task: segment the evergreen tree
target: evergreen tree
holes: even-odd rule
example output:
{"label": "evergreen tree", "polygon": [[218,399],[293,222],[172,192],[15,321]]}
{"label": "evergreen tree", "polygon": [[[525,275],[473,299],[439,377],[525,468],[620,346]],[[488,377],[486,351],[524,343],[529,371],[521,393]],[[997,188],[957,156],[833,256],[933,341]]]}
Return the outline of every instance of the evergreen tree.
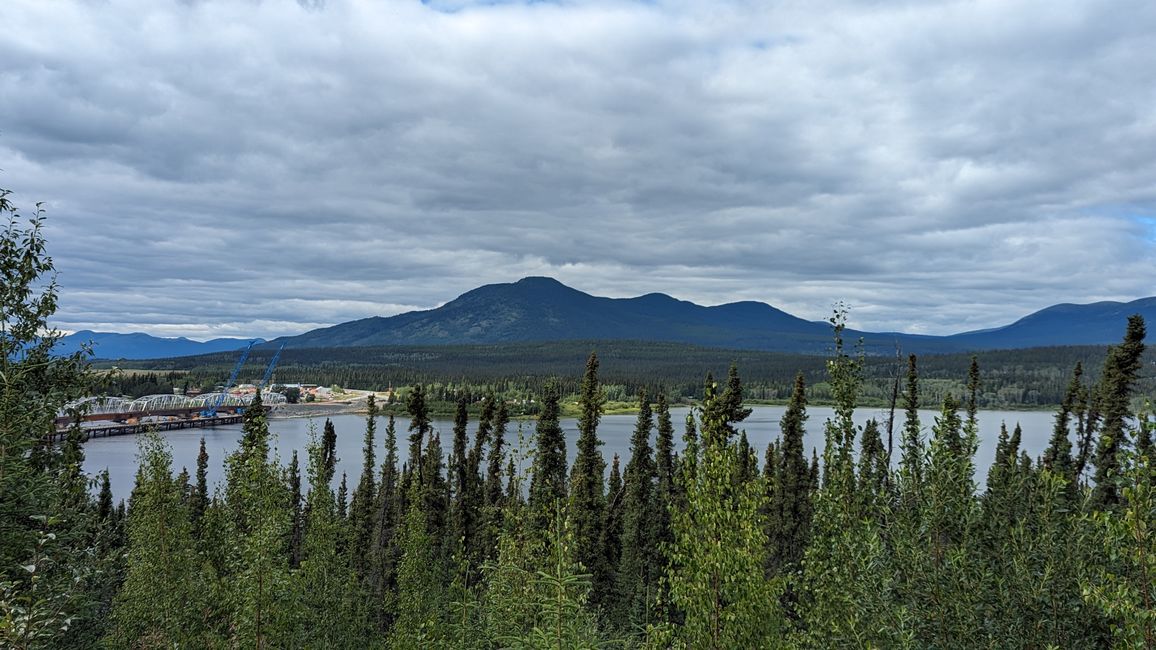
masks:
{"label": "evergreen tree", "polygon": [[[1092,569],[1084,580],[1083,597],[1112,621],[1112,639],[1114,647],[1151,648],[1156,647],[1156,563],[1156,555],[1151,551],[1156,545],[1156,491],[1154,479],[1153,459],[1145,455],[1137,455],[1125,449],[1120,452],[1124,486],[1119,492],[1120,500],[1114,509],[1093,513],[1092,518],[1100,545],[1101,563]],[[1137,415],[1137,433],[1149,438],[1156,430],[1156,422],[1148,412]]]}
{"label": "evergreen tree", "polygon": [[348,496],[347,475],[343,471],[336,498],[337,510],[338,519],[345,520],[348,514]]}
{"label": "evergreen tree", "polygon": [[363,450],[363,466],[358,484],[353,493],[350,508],[350,525],[352,536],[352,541],[349,552],[353,567],[358,576],[364,577],[368,571],[369,551],[375,524],[375,504],[377,493],[376,479],[375,475],[377,470],[375,449],[376,420],[378,411],[374,394],[367,395],[367,411]]}
{"label": "evergreen tree", "polygon": [[[655,572],[660,576],[666,575],[669,564],[669,548],[673,541],[671,514],[676,502],[675,471],[675,459],[673,449],[673,426],[665,393],[659,393],[655,409],[657,431],[655,448],[656,484],[654,515],[654,531],[656,555],[656,565]],[[669,598],[665,580],[659,580],[658,587],[657,605],[661,608],[655,615],[670,619]]]}
{"label": "evergreen tree", "polygon": [[327,464],[329,457],[324,444],[313,438],[308,447],[308,478],[312,487],[308,495],[309,523],[302,545],[302,557],[299,570],[292,574],[292,590],[294,601],[300,608],[294,631],[294,644],[303,647],[359,647],[370,638],[365,596],[360,589],[355,572],[340,550],[347,534],[346,526],[339,516],[335,496],[330,484],[322,480],[328,471]]}
{"label": "evergreen tree", "polygon": [[472,547],[474,541],[472,537],[476,512],[470,510],[469,494],[470,488],[469,461],[467,449],[468,425],[468,405],[464,397],[459,397],[456,403],[452,446],[448,461],[449,492],[447,541],[450,545],[450,552],[463,559],[467,549]]}
{"label": "evergreen tree", "polygon": [[1096,409],[1101,416],[1100,435],[1096,450],[1095,465],[1095,485],[1092,496],[1094,505],[1105,509],[1113,507],[1119,502],[1118,478],[1122,467],[1119,457],[1119,451],[1124,440],[1127,422],[1131,415],[1130,400],[1141,366],[1146,332],[1144,320],[1139,314],[1128,318],[1128,324],[1123,343],[1109,349],[1101,377],[1095,393]]}
{"label": "evergreen tree", "polygon": [[570,501],[567,510],[571,518],[570,527],[573,531],[575,556],[578,563],[594,577],[590,600],[595,607],[604,605],[609,586],[606,582],[610,573],[602,563],[603,554],[598,542],[601,537],[605,506],[604,483],[605,461],[598,448],[602,443],[596,435],[605,399],[597,374],[599,363],[596,353],[592,352],[587,362],[579,393],[579,407],[577,451],[570,478]]}
{"label": "evergreen tree", "polygon": [[[436,548],[436,538],[428,531],[427,523],[429,518],[422,508],[423,499],[416,481],[410,485],[409,509],[403,521],[400,543],[402,553],[398,569],[398,601],[401,605],[389,639],[389,647],[398,650],[412,650],[429,647],[439,647],[443,630],[444,612],[448,603],[445,597],[445,584],[441,581],[440,561]],[[428,486],[422,489],[428,492],[433,488]]]}
{"label": "evergreen tree", "polygon": [[624,473],[622,552],[617,574],[618,584],[617,594],[620,598],[612,612],[612,622],[622,629],[632,625],[646,626],[653,622],[651,610],[659,577],[657,570],[658,558],[655,524],[657,519],[655,493],[656,469],[649,440],[653,426],[653,417],[647,393],[644,388],[639,394],[639,411],[631,441],[631,456]]}
{"label": "evergreen tree", "polygon": [[603,554],[602,564],[606,569],[607,574],[604,579],[607,588],[602,601],[611,604],[621,602],[621,594],[619,590],[618,569],[621,562],[622,550],[622,540],[624,529],[624,514],[625,494],[618,455],[614,453],[607,486],[605,517],[599,545]]}
{"label": "evergreen tree", "polygon": [[544,531],[548,529],[550,515],[556,506],[556,502],[566,498],[566,451],[564,435],[559,423],[559,397],[557,385],[551,382],[546,388],[536,430],[537,449],[533,463],[533,470],[529,490],[529,503],[536,530]]}
{"label": "evergreen tree", "polygon": [[323,427],[322,445],[323,461],[323,472],[321,477],[326,485],[332,485],[332,482],[335,477],[336,464],[338,460],[336,453],[336,433],[335,428],[331,420],[327,418]]}
{"label": "evergreen tree", "polygon": [[728,378],[726,388],[718,399],[727,425],[728,436],[734,436],[737,432],[736,425],[751,415],[752,409],[744,406],[743,401],[744,395],[741,381],[736,364],[732,362],[728,370]]}
{"label": "evergreen tree", "polygon": [[204,647],[213,643],[209,627],[202,617],[208,605],[206,583],[199,570],[190,515],[171,473],[172,454],[157,433],[148,433],[140,438],[140,455],[142,479],[128,528],[129,544],[125,581],[116,598],[112,613],[112,628],[104,643],[113,648],[160,647]]}
{"label": "evergreen tree", "polygon": [[900,492],[903,508],[912,508],[921,497],[925,460],[925,451],[918,412],[919,400],[918,374],[916,357],[913,353],[908,360],[908,369],[906,385],[903,400],[906,416],[901,443],[900,478]]}
{"label": "evergreen tree", "polygon": [[106,469],[99,473],[100,489],[98,498],[97,513],[98,519],[102,522],[107,522],[114,516],[115,512],[111,488],[109,471]]}
{"label": "evergreen tree", "polygon": [[492,507],[496,507],[501,503],[503,494],[502,481],[502,468],[504,457],[505,435],[509,419],[507,407],[504,400],[499,400],[494,417],[493,426],[493,438],[488,458],[488,464],[486,478],[486,505]]}
{"label": "evergreen tree", "polygon": [[[505,434],[509,419],[507,408],[504,400],[499,400],[494,415],[491,447],[488,458],[488,464],[485,485],[484,504],[485,522],[482,528],[482,540],[480,544],[485,559],[492,560],[496,559],[498,538],[503,526],[505,497],[502,482],[502,466],[505,455]],[[512,470],[508,476],[514,476]]]}
{"label": "evergreen tree", "polygon": [[811,501],[811,480],[809,463],[804,455],[803,441],[805,436],[806,406],[805,383],[804,376],[800,372],[796,377],[788,407],[780,421],[781,435],[781,450],[778,455],[777,484],[770,510],[778,525],[769,540],[770,564],[774,573],[781,574],[794,570],[801,560],[809,540],[809,530],[812,510]]}
{"label": "evergreen tree", "polygon": [[295,611],[290,598],[288,548],[291,524],[287,505],[290,499],[282,471],[269,456],[269,432],[265,409],[258,394],[243,415],[242,438],[238,449],[226,459],[226,506],[229,513],[226,536],[230,544],[226,559],[226,599],[229,605],[230,643],[258,648],[285,646],[294,634],[293,625]]}
{"label": "evergreen tree", "polygon": [[430,537],[440,560],[448,559],[441,554],[452,552],[448,539],[449,497],[449,484],[443,470],[445,464],[439,435],[433,432],[427,440],[422,467],[420,472],[423,482],[421,493],[422,501],[420,507],[426,518],[425,531]]}
{"label": "evergreen tree", "polygon": [[1074,460],[1072,456],[1072,445],[1069,437],[1071,418],[1076,409],[1081,390],[1082,364],[1078,362],[1073,371],[1071,379],[1057,415],[1052,437],[1043,458],[1043,465],[1057,475],[1065,478],[1074,485],[1075,481],[1074,470]]}
{"label": "evergreen tree", "polygon": [[470,514],[469,529],[466,534],[469,544],[467,551],[470,586],[474,585],[480,576],[481,565],[490,555],[489,551],[496,540],[489,537],[486,531],[488,525],[488,513],[486,507],[486,478],[482,464],[493,434],[493,423],[496,413],[495,397],[491,392],[484,401],[473,445],[469,452],[466,475],[466,491],[463,509]]}
{"label": "evergreen tree", "polygon": [[[288,472],[288,481],[290,493],[290,511],[291,523],[290,546],[290,566],[295,569],[299,566],[302,555],[302,547],[304,535],[304,516],[301,477],[297,451],[293,450]],[[198,488],[201,479],[198,475]]]}
{"label": "evergreen tree", "polygon": [[369,551],[369,588],[375,607],[372,613],[379,630],[385,630],[391,621],[394,609],[396,592],[397,565],[400,555],[397,536],[402,516],[399,490],[398,454],[395,419],[390,414],[385,433],[385,457],[380,470],[380,478],[374,506],[376,511],[372,541]]}
{"label": "evergreen tree", "polygon": [[887,464],[886,448],[884,448],[878,422],[872,417],[863,429],[860,450],[858,483],[864,514],[869,515],[880,511],[889,499],[888,487],[889,471]]}
{"label": "evergreen tree", "polygon": [[190,511],[195,530],[199,530],[200,521],[203,517],[209,502],[207,479],[207,470],[209,458],[206,448],[205,439],[201,436],[195,476],[196,481],[190,503]]}
{"label": "evergreen tree", "polygon": [[[408,465],[411,472],[420,474],[421,470],[422,448],[423,441],[432,431],[432,424],[425,397],[425,391],[423,385],[419,384],[413,387],[406,400],[406,410],[411,420],[409,428],[409,446]],[[410,475],[403,475],[403,489],[407,495],[411,492],[409,488]]]}

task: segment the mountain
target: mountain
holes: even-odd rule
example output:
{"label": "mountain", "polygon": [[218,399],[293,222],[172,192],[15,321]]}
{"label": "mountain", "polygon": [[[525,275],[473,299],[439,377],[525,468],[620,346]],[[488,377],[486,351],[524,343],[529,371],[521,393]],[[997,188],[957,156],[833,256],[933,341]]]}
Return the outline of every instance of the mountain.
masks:
{"label": "mountain", "polygon": [[[176,357],[237,350],[245,347],[251,339],[220,338],[202,342],[194,341],[183,337],[175,338],[161,338],[142,333],[123,334],[83,330],[63,337],[58,341],[54,350],[57,354],[66,355],[80,350],[83,343],[92,343],[95,358],[106,359],[150,359]],[[258,339],[259,344],[264,339]]]}
{"label": "mountain", "polygon": [[626,299],[598,297],[570,288],[551,278],[529,277],[514,283],[486,285],[470,291],[436,309],[406,313],[387,318],[375,317],[340,324],[280,340],[292,347],[332,347],[355,346],[506,343],[524,341],[632,339],[681,342],[716,347],[764,348],[768,333],[789,338],[797,344],[825,344],[830,340],[829,327],[823,323],[807,321],[762,303],[742,302],[708,308],[657,293]]}
{"label": "mountain", "polygon": [[[513,283],[486,285],[468,292],[438,308],[386,317],[372,317],[314,330],[298,336],[276,339],[293,348],[312,348],[397,345],[487,344],[538,341],[583,340],[639,340],[686,343],[710,347],[813,353],[826,351],[832,343],[829,323],[804,320],[761,302],[742,302],[706,307],[658,293],[623,299],[592,296],[546,277],[528,277]],[[1056,305],[1001,328],[946,336],[923,336],[895,333],[845,332],[845,339],[850,342],[862,337],[870,353],[892,353],[897,343],[906,352],[938,353],[1061,345],[1108,344],[1121,340],[1128,314],[1140,312],[1156,324],[1156,297],[1128,303],[1097,303],[1090,305]]]}
{"label": "mountain", "polygon": [[1143,315],[1151,333],[1156,326],[1156,296],[1124,303],[1107,301],[1079,305],[1067,303],[1051,306],[1031,314],[1006,326],[943,337],[967,349],[1011,349],[1046,346],[1118,343],[1122,338],[1128,317],[1137,314]]}

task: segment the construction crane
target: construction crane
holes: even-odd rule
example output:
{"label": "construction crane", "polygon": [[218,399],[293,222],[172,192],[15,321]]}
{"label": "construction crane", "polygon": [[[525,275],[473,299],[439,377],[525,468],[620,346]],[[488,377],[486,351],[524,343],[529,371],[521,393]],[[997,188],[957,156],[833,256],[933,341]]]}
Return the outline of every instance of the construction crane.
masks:
{"label": "construction crane", "polygon": [[258,392],[264,389],[270,380],[275,367],[286,344],[283,343],[272,358],[258,386]]}
{"label": "construction crane", "polygon": [[228,390],[235,382],[239,373],[256,341],[254,340],[249,342],[242,354],[220,394],[212,405],[201,411],[200,416],[204,418],[208,418],[215,417],[219,408],[222,405]]}

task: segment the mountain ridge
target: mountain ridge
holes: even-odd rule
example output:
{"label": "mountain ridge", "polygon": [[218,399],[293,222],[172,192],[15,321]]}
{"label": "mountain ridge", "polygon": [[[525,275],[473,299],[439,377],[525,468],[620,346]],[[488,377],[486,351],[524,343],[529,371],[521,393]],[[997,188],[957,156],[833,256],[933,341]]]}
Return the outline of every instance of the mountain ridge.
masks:
{"label": "mountain ridge", "polygon": [[[54,354],[68,355],[81,350],[84,344],[91,344],[95,358],[106,359],[144,359],[186,356],[238,350],[246,346],[251,339],[227,338],[218,338],[202,342],[191,340],[184,337],[168,338],[154,336],[140,332],[126,333],[100,332],[89,330],[81,330],[61,337],[54,346]],[[265,339],[254,339],[259,343],[263,343]]]}
{"label": "mountain ridge", "polygon": [[[514,282],[481,285],[438,307],[385,317],[371,316],[268,341],[258,340],[259,347],[320,348],[496,344],[588,340],[637,340],[687,344],[706,347],[814,354],[826,353],[831,345],[831,325],[826,321],[809,321],[759,301],[742,301],[706,307],[656,291],[628,299],[593,296],[548,277],[530,276]],[[1127,302],[1103,301],[1085,304],[1061,303],[1036,311],[1004,326],[940,336],[846,330],[843,339],[850,344],[861,338],[868,354],[894,354],[897,346],[905,352],[925,354],[1057,346],[1113,344],[1121,339],[1129,314],[1140,313],[1150,322],[1156,322],[1156,296]],[[216,339],[202,343],[185,339],[163,339],[139,333],[121,334],[85,331],[62,338],[57,350],[65,354],[77,350],[82,341],[92,340],[98,358],[117,359],[167,358],[239,350],[250,339]]]}
{"label": "mountain ridge", "polygon": [[[532,276],[510,283],[487,284],[470,290],[437,308],[409,312],[389,317],[369,317],[274,340],[271,344],[314,348],[394,345],[483,344],[577,340],[618,340],[639,339],[741,349],[813,353],[825,352],[831,343],[830,324],[825,321],[807,321],[763,302],[749,300],[707,307],[656,292],[630,298],[595,297],[548,277]],[[1063,303],[1039,310],[1005,326],[942,336],[846,330],[845,340],[863,339],[869,353],[893,352],[897,344],[908,352],[939,353],[1065,345],[1102,345],[1117,342],[1124,332],[1127,316],[1137,312],[1156,322],[1156,296],[1126,303],[1105,301],[1083,305]]]}

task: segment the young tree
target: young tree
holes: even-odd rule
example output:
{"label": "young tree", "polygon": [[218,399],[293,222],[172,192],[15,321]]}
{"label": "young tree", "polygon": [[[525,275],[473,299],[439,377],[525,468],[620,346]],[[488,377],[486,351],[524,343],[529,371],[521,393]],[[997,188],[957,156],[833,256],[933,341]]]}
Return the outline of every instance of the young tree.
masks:
{"label": "young tree", "polygon": [[232,643],[260,648],[283,646],[292,638],[295,612],[290,599],[288,542],[290,538],[291,524],[288,508],[289,494],[281,469],[269,455],[269,432],[265,409],[258,394],[243,415],[242,438],[238,449],[226,459],[226,485],[225,506],[229,514],[226,537],[230,544],[226,561],[227,578],[226,585]]}
{"label": "young tree", "polygon": [[776,598],[780,588],[764,579],[763,558],[766,543],[760,512],[763,490],[760,480],[736,484],[735,479],[741,463],[735,444],[728,441],[726,411],[719,408],[713,387],[708,386],[701,410],[702,449],[687,482],[686,507],[675,511],[673,520],[675,541],[671,552],[670,595],[674,606],[685,614],[685,623],[675,631],[679,641],[687,647],[715,649],[745,647],[766,647],[780,639],[783,622]]}
{"label": "young tree", "polygon": [[[59,627],[71,617],[86,615],[88,606],[74,577],[88,569],[87,533],[92,515],[86,504],[74,503],[80,465],[45,440],[55,433],[55,416],[68,402],[82,396],[90,374],[84,351],[63,357],[52,353],[60,334],[47,323],[56,309],[58,290],[42,230],[44,221],[40,207],[26,223],[9,198],[9,190],[0,191],[0,253],[0,465],[0,583],[10,583],[12,598],[32,600],[27,615],[35,619],[37,601],[63,604],[41,619],[55,626],[53,634],[60,637]],[[31,560],[43,556],[44,539],[50,539],[54,555],[71,564],[70,571],[48,571]],[[34,577],[21,566],[39,566]],[[0,646],[9,639],[0,632]],[[80,496],[87,502],[87,492],[82,490]]]}
{"label": "young tree", "polygon": [[155,432],[141,437],[139,455],[142,479],[128,527],[129,540],[127,570],[124,583],[117,595],[112,613],[112,628],[104,642],[115,648],[160,647],[205,647],[215,643],[203,615],[209,605],[207,585],[199,569],[190,516],[171,473],[172,458],[169,449]]}

